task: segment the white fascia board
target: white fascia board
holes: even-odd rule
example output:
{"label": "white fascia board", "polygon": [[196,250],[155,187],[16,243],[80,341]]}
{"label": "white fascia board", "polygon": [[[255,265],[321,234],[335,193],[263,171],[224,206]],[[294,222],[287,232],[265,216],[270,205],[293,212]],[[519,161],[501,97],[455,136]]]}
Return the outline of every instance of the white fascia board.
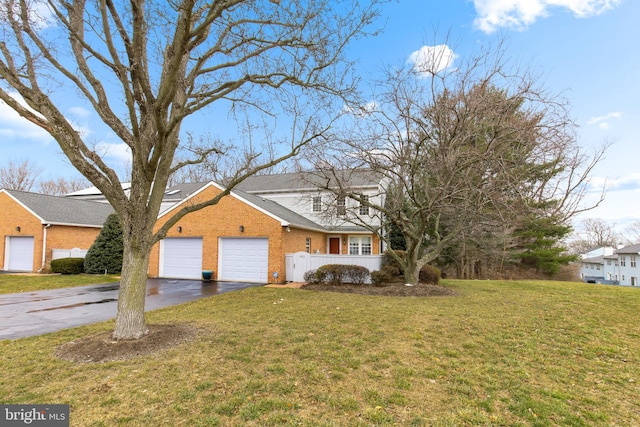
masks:
{"label": "white fascia board", "polygon": [[104,226],[102,225],[78,224],[70,223],[64,223],[45,221],[40,222],[44,225],[59,226],[81,227],[84,228],[101,228]]}

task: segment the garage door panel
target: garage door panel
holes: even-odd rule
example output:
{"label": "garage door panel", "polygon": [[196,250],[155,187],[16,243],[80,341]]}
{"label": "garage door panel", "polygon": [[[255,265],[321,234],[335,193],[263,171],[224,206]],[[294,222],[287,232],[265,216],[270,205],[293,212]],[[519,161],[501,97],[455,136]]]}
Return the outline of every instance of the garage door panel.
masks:
{"label": "garage door panel", "polygon": [[13,236],[11,237],[7,237],[6,262],[5,268],[10,271],[33,271],[34,251],[34,237],[18,236]]}
{"label": "garage door panel", "polygon": [[219,280],[268,283],[268,238],[220,238],[219,245]]}
{"label": "garage door panel", "polygon": [[162,241],[162,252],[160,266],[160,276],[170,278],[195,279],[200,279],[202,272],[202,249],[203,247],[202,238],[167,238]]}

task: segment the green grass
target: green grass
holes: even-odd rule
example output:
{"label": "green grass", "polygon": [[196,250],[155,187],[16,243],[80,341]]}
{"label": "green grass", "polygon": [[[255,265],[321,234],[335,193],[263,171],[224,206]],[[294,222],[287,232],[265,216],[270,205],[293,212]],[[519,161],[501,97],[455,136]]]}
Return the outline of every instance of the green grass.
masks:
{"label": "green grass", "polygon": [[0,277],[0,294],[14,293],[63,288],[70,287],[114,282],[119,280],[119,276],[107,275],[90,275],[86,274],[74,275],[57,275],[53,274],[45,275],[24,275],[2,274]]}
{"label": "green grass", "polygon": [[583,426],[640,425],[640,289],[563,282],[507,281],[447,281],[443,284],[456,290],[460,296],[429,298],[377,297],[287,289],[253,288],[148,313],[149,323],[188,322],[201,328],[201,334],[193,341],[152,356],[102,364],[75,364],[52,357],[57,345],[84,336],[112,329],[112,321],[38,337],[0,342],[0,403],[67,403],[71,405],[71,425],[78,426],[392,426],[458,426],[462,425],[549,426]]}

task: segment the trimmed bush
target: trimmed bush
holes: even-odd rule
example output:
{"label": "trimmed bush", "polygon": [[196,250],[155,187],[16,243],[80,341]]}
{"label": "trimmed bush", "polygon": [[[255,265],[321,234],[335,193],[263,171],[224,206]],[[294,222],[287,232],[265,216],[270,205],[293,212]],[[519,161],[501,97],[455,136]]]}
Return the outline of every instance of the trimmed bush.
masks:
{"label": "trimmed bush", "polygon": [[342,285],[344,283],[364,284],[370,276],[369,270],[365,267],[354,265],[328,264],[320,267],[315,271],[315,283],[325,283],[336,286]]}
{"label": "trimmed bush", "polygon": [[310,270],[306,272],[305,272],[303,276],[304,281],[307,283],[311,284],[315,284],[319,283],[318,275],[316,271],[317,270]]}
{"label": "trimmed bush", "polygon": [[406,252],[399,250],[386,250],[383,255],[382,264],[382,268],[391,267],[397,269],[398,273],[393,275],[403,275],[404,271],[403,267],[393,256],[390,252],[394,252],[396,254],[403,260],[406,256]]}
{"label": "trimmed bush", "polygon": [[123,255],[123,242],[122,231],[120,221],[116,214],[111,214],[105,222],[101,231],[85,256],[84,268],[87,273],[94,274],[120,274],[122,269]]}
{"label": "trimmed bush", "polygon": [[360,285],[364,284],[370,276],[370,272],[366,267],[355,265],[345,265],[343,269],[343,281]]}
{"label": "trimmed bush", "polygon": [[386,273],[391,278],[397,278],[401,277],[401,270],[398,268],[394,266],[390,265],[385,265],[382,267],[382,271]]}
{"label": "trimmed bush", "polygon": [[428,265],[424,265],[421,269],[419,273],[419,282],[429,284],[433,284],[438,285],[441,277],[441,272],[438,268]]}
{"label": "trimmed bush", "polygon": [[80,274],[84,272],[84,258],[59,258],[51,261],[51,269],[53,273],[66,274]]}
{"label": "trimmed bush", "polygon": [[374,286],[381,286],[387,283],[391,280],[391,276],[385,271],[383,270],[379,270],[381,271],[373,271],[370,273],[371,281]]}

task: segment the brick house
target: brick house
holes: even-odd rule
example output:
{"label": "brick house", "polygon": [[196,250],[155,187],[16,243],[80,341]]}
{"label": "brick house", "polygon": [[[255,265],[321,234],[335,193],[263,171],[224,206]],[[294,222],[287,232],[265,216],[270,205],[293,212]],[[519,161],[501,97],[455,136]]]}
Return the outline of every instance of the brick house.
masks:
{"label": "brick house", "polygon": [[0,189],[0,266],[3,270],[36,272],[42,271],[51,260],[55,250],[69,251],[76,249],[83,251],[88,250],[100,231],[105,220],[113,211],[110,205],[27,192]]}
{"label": "brick house", "polygon": [[[362,206],[348,202],[338,206],[338,215],[333,215],[330,200],[336,200],[329,192],[313,185],[306,173],[251,177],[217,204],[188,214],[170,229],[165,238],[152,248],[148,274],[153,277],[200,279],[204,270],[213,270],[217,280],[280,283],[293,280],[293,267],[297,266],[296,277],[300,277],[301,262],[292,261],[291,254],[325,255],[330,257],[317,262],[328,263],[364,263],[375,270],[383,245],[376,234],[349,221],[349,213],[355,211],[374,223],[381,220],[373,213],[365,212]],[[0,232],[8,249],[1,248],[4,257],[0,262],[4,270],[37,271],[51,258],[51,248],[88,248],[94,240],[106,218],[113,210],[96,189],[89,189],[59,197],[3,190],[0,194],[0,211],[4,215]],[[156,225],[156,230],[164,224],[171,215],[186,204],[212,199],[223,190],[219,183],[183,183],[167,189]],[[353,183],[358,191],[371,197],[380,197],[379,184],[370,174],[363,173]],[[24,250],[33,254],[33,258],[18,265],[12,261],[20,242],[32,249]],[[55,215],[47,209],[55,208]]]}
{"label": "brick house", "polygon": [[[214,270],[217,280],[234,281],[253,281],[263,283],[279,283],[292,280],[286,276],[286,254],[301,252],[313,254],[331,254],[331,239],[338,237],[341,251],[346,251],[354,236],[367,236],[371,242],[368,255],[379,255],[379,239],[370,232],[355,227],[340,229],[328,228],[270,199],[240,190],[235,190],[217,204],[186,215],[168,232],[166,238],[153,248],[150,259],[149,276],[185,278],[199,278],[202,270]],[[161,227],[171,214],[186,204],[209,199],[216,196],[223,189],[217,183],[208,182],[159,215],[156,227]],[[180,185],[167,190],[171,192],[180,191]]]}

